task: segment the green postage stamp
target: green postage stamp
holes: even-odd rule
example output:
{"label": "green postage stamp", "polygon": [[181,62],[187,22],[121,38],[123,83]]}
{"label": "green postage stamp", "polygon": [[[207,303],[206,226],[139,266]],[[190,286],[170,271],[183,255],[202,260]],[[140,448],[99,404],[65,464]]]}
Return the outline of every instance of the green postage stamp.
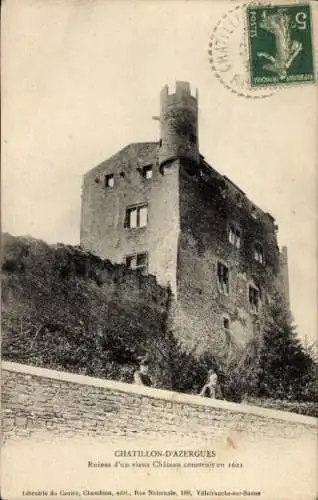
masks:
{"label": "green postage stamp", "polygon": [[251,86],[257,86],[273,84],[303,83],[315,80],[314,70],[310,5],[294,4],[293,5],[251,6],[247,8],[248,37],[249,41],[249,56],[251,80]]}

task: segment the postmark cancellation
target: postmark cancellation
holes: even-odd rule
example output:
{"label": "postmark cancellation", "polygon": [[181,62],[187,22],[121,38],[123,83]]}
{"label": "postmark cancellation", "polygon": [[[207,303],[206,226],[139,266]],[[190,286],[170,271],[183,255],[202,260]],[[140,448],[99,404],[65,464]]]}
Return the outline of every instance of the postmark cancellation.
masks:
{"label": "postmark cancellation", "polygon": [[311,5],[297,2],[286,5],[258,2],[252,3],[238,3],[223,15],[214,28],[210,36],[208,52],[210,66],[216,78],[229,90],[238,95],[250,98],[262,98],[270,96],[288,84],[301,84],[312,83],[316,81],[314,58]]}

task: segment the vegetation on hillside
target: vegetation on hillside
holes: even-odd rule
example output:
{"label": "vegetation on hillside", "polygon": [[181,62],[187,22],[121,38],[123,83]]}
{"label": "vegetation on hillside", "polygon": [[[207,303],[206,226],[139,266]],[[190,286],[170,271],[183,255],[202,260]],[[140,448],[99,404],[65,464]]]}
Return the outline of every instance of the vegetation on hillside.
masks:
{"label": "vegetation on hillside", "polygon": [[2,352],[5,359],[38,366],[42,366],[100,377],[130,380],[139,358],[147,352],[153,352],[157,343],[165,344],[161,341],[165,333],[166,308],[169,292],[158,286],[153,278],[144,277],[138,273],[129,271],[121,265],[114,265],[78,248],[65,245],[50,246],[41,241],[28,238],[15,238],[9,235],[3,236],[2,323]]}
{"label": "vegetation on hillside", "polygon": [[304,347],[298,339],[287,306],[278,294],[271,303],[266,318],[262,336],[256,337],[243,349],[231,348],[202,354],[199,358],[193,353],[185,351],[173,334],[169,319],[172,296],[169,290],[159,286],[152,276],[144,277],[137,271],[130,271],[122,265],[114,265],[76,247],[58,244],[53,246],[31,238],[19,238],[4,234],[3,238],[2,289],[2,351],[4,359],[29,364],[106,378],[131,382],[140,357],[147,353],[151,363],[151,376],[156,386],[177,391],[197,394],[206,380],[207,371],[214,366],[219,378],[218,396],[233,401],[245,401],[275,407],[275,402],[282,407],[307,414],[314,414],[313,406],[318,394],[317,385],[317,360],[311,347]]}

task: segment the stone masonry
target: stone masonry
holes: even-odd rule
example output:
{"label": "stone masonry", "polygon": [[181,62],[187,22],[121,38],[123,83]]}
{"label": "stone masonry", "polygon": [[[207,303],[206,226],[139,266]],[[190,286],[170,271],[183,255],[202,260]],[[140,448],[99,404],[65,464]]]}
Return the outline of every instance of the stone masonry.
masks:
{"label": "stone masonry", "polygon": [[162,390],[40,368],[9,362],[2,362],[2,419],[3,438],[7,440],[24,439],[39,435],[39,439],[56,437],[93,436],[98,442],[98,437],[109,436],[133,437],[137,435],[149,439],[157,439],[161,437],[199,439],[215,439],[231,431],[238,433],[244,432],[245,439],[287,439],[292,440],[305,438],[316,440],[316,419],[286,412],[267,409],[205,398]]}
{"label": "stone masonry", "polygon": [[274,290],[282,289],[288,303],[288,276],[287,249],[280,253],[277,242],[277,227],[272,216],[253,204],[241,189],[207,163],[200,153],[198,143],[198,92],[194,97],[187,82],[177,82],[175,94],[170,94],[167,86],[161,91],[160,122],[160,138],[158,142],[131,144],[85,174],[83,184],[82,201],[81,246],[97,255],[155,275],[162,286],[170,286],[175,299],[171,314],[174,330],[185,346],[197,353],[212,348],[215,344],[244,346],[246,342],[261,331],[265,308]]}

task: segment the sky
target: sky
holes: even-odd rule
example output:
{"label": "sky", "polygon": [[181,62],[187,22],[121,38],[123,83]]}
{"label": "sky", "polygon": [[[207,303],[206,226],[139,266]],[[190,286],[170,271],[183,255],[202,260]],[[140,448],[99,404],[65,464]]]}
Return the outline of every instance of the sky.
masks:
{"label": "sky", "polygon": [[[159,92],[165,84],[174,85],[176,80],[189,81],[192,89],[199,89],[199,135],[200,151],[211,165],[238,185],[254,203],[274,216],[279,227],[279,244],[288,246],[292,313],[300,336],[311,342],[316,339],[317,327],[317,116],[317,87],[312,84],[293,85],[273,91],[271,95],[261,99],[247,98],[229,90],[218,79],[209,64],[208,45],[214,29],[221,19],[226,19],[236,2],[224,0],[160,1],[63,0],[31,1],[6,0],[3,5],[2,20],[2,50],[3,54],[2,85],[2,230],[17,235],[31,235],[51,243],[60,242],[79,244],[81,184],[84,173],[131,142],[159,140],[159,124],[151,118],[159,113]],[[237,57],[232,39],[228,51],[235,64]],[[313,6],[314,30],[317,36],[317,10]]]}

